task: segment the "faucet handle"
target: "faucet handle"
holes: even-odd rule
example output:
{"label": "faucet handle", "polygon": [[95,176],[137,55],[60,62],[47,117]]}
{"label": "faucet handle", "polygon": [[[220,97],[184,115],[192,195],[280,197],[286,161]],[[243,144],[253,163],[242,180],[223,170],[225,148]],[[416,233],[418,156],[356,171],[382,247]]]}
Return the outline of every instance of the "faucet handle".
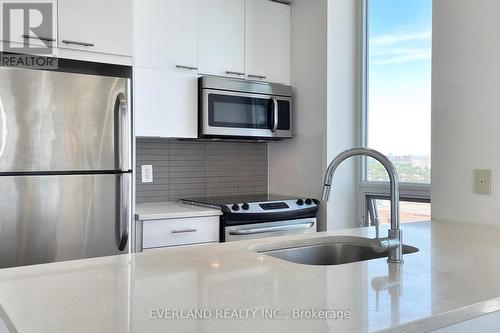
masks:
{"label": "faucet handle", "polygon": [[390,242],[389,238],[381,238],[377,237],[373,239],[372,239],[370,243],[371,248],[376,252],[381,253],[386,251],[390,249]]}

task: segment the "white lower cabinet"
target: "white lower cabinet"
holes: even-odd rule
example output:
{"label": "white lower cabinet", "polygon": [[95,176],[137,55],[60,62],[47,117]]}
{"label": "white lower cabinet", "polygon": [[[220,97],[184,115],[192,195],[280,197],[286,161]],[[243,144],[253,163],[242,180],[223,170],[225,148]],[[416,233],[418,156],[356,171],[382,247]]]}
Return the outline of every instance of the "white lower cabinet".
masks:
{"label": "white lower cabinet", "polygon": [[165,247],[206,243],[215,242],[219,242],[219,216],[211,216],[207,217],[186,218],[178,219],[150,220],[142,221],[142,246],[143,250]]}
{"label": "white lower cabinet", "polygon": [[170,70],[135,67],[134,74],[135,134],[140,137],[197,138],[198,133],[197,122],[197,73],[189,70]]}

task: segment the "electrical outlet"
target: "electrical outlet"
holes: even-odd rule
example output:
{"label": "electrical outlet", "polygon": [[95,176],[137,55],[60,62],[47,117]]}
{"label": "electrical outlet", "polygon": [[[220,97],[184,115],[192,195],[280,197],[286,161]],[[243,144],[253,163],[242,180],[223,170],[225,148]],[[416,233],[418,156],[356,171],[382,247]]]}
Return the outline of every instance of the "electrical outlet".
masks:
{"label": "electrical outlet", "polygon": [[490,195],[491,193],[491,182],[492,170],[490,169],[483,169],[481,170],[474,170],[474,193],[482,195]]}
{"label": "electrical outlet", "polygon": [[142,179],[142,183],[152,183],[153,181],[153,166],[151,165],[142,165],[141,168]]}

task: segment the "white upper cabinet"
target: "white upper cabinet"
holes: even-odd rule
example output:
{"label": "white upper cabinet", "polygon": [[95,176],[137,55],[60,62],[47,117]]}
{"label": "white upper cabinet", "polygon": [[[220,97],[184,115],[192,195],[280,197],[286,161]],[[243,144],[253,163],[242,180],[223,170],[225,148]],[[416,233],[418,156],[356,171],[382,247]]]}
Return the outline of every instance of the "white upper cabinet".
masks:
{"label": "white upper cabinet", "polygon": [[198,75],[206,74],[255,79],[272,82],[290,84],[290,7],[267,0],[134,0],[134,101],[136,136],[178,138],[198,138]]}
{"label": "white upper cabinet", "polygon": [[136,136],[149,137],[184,138],[196,138],[198,134],[197,121],[198,109],[197,100],[198,34],[198,21],[197,0],[136,0],[134,7],[135,15],[134,38],[134,86],[135,130]]}
{"label": "white upper cabinet", "polygon": [[135,0],[135,57],[134,61],[136,66],[152,68],[190,70],[195,71],[198,66],[198,21],[197,0]]}
{"label": "white upper cabinet", "polygon": [[291,14],[290,7],[291,6],[266,0],[246,0],[246,70],[247,78],[252,79],[286,84],[290,84],[290,38],[291,30],[290,26]]}
{"label": "white upper cabinet", "polygon": [[132,0],[58,0],[59,46],[60,48],[125,56],[132,56]]}
{"label": "white upper cabinet", "polygon": [[185,71],[160,69],[153,69],[136,67],[134,73],[135,135],[142,137],[194,138],[198,137],[197,108],[197,74],[189,71]]}
{"label": "white upper cabinet", "polygon": [[199,36],[198,49],[199,72],[202,74],[207,74],[228,76],[244,78],[245,72],[245,0],[198,0],[199,12],[199,21],[198,25]]}

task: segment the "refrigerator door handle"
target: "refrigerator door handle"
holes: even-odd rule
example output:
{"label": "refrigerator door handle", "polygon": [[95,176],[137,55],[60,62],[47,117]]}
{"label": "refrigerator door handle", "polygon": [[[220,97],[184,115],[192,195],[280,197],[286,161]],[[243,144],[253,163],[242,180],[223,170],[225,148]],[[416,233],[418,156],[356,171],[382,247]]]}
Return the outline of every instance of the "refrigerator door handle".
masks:
{"label": "refrigerator door handle", "polygon": [[124,174],[117,176],[120,178],[119,181],[119,197],[118,204],[119,214],[117,214],[116,225],[116,236],[117,246],[120,251],[124,251],[127,246],[129,235],[129,227],[131,223],[131,195],[130,197],[131,185],[130,174]]}
{"label": "refrigerator door handle", "polygon": [[131,153],[130,149],[131,145],[131,120],[130,105],[129,101],[124,93],[120,93],[117,97],[116,104],[118,107],[118,114],[116,115],[118,118],[118,129],[119,133],[118,140],[118,153],[119,169],[124,172],[131,170]]}

